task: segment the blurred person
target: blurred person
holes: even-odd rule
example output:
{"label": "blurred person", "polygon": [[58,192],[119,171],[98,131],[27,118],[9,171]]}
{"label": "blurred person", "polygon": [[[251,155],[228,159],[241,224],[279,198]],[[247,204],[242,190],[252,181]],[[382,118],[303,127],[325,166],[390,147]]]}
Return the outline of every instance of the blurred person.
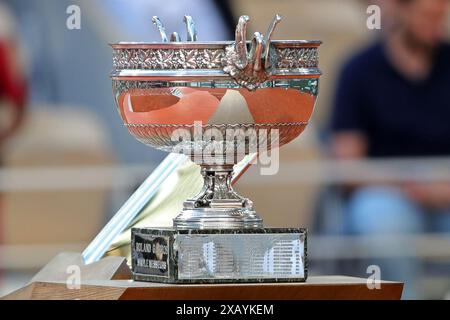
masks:
{"label": "blurred person", "polygon": [[13,18],[8,11],[6,6],[0,3],[0,148],[7,138],[9,138],[17,129],[21,123],[23,118],[26,98],[26,87],[24,78],[19,61],[18,46],[13,29]]}
{"label": "blurred person", "polygon": [[[359,159],[363,158],[449,156],[450,150],[450,46],[445,40],[445,25],[450,5],[450,0],[381,0],[383,26],[380,38],[373,44],[355,55],[345,64],[339,79],[331,119],[331,151],[337,159]],[[351,234],[380,235],[387,234],[395,235],[419,232],[450,232],[450,182],[433,183],[409,183],[388,186],[374,185],[349,187],[345,216],[345,231]],[[383,279],[405,281],[405,298],[420,298],[417,282],[421,269],[420,263],[415,260],[398,258],[379,262]],[[398,248],[404,252],[407,248]]]}
{"label": "blurred person", "polygon": [[[26,96],[26,87],[25,82],[18,59],[18,48],[13,30],[14,22],[13,17],[9,12],[6,6],[0,3],[0,169],[2,160],[2,147],[6,140],[12,136],[18,129],[23,119]],[[2,194],[0,190],[0,245],[3,239],[2,211],[3,207],[2,200]]]}

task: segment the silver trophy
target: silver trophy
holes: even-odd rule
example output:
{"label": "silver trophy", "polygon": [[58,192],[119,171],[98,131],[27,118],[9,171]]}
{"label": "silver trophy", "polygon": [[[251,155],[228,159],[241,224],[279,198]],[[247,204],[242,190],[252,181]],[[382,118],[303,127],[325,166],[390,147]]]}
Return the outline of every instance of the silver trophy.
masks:
{"label": "silver trophy", "polygon": [[241,16],[236,27],[235,42],[198,42],[194,21],[189,15],[184,17],[187,33],[186,42],[175,32],[167,36],[163,23],[157,16],[152,19],[161,34],[162,43],[119,43],[113,45],[113,90],[119,113],[130,133],[137,139],[145,144],[164,151],[184,154],[201,167],[204,184],[200,194],[184,202],[182,211],[173,221],[173,228],[132,228],[132,267],[135,280],[181,283],[305,281],[307,277],[306,246],[306,230],[299,228],[264,228],[262,219],[257,215],[250,200],[236,193],[231,186],[234,165],[250,154],[266,154],[296,138],[305,128],[311,116],[317,96],[320,73],[318,66],[318,49],[321,41],[272,41],[273,30],[282,18],[276,14],[265,35],[255,31],[251,41],[247,41],[246,28],[250,17]]}

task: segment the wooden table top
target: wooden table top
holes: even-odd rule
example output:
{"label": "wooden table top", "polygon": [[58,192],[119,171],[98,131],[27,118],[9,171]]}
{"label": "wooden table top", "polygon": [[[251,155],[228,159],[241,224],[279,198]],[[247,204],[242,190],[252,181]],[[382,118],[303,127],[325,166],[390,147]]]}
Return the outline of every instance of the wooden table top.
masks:
{"label": "wooden table top", "polygon": [[3,298],[5,299],[117,299],[122,300],[133,299],[156,300],[295,300],[356,300],[360,299],[367,300],[377,299],[388,300],[401,299],[403,284],[398,282],[382,281],[379,289],[368,289],[367,279],[344,276],[312,276],[304,283],[269,283],[257,284],[253,283],[243,284],[194,284],[182,285],[142,282],[137,282],[130,280],[90,280],[82,283],[80,289],[68,289],[66,283],[62,281],[48,282],[40,281],[32,282],[27,286]]}

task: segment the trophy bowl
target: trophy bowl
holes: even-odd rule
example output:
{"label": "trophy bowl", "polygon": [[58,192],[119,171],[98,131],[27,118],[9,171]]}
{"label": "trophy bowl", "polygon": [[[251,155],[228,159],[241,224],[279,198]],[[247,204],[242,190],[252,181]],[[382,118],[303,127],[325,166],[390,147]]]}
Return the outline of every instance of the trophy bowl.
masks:
{"label": "trophy bowl", "polygon": [[[247,15],[240,17],[236,30],[236,41],[212,42],[197,42],[192,18],[185,16],[189,41],[181,42],[177,33],[172,34],[170,42],[150,43],[113,43],[113,90],[119,113],[130,133],[137,139],[145,144],[161,150],[185,154],[200,166],[205,183],[200,194],[184,202],[184,209],[174,221],[175,228],[247,228],[262,227],[262,220],[255,212],[251,201],[237,194],[232,188],[230,182],[234,165],[246,155],[252,153],[269,152],[271,148],[282,146],[299,136],[309,122],[317,98],[320,72],[318,68],[318,48],[321,41],[272,41],[271,36],[280,16],[275,17],[265,37],[256,31],[251,42],[246,40]],[[159,18],[154,17],[153,21],[158,27],[164,41],[168,39]]]}
{"label": "trophy bowl", "polygon": [[183,42],[176,31],[168,37],[161,21],[156,16],[152,18],[161,35],[161,42],[153,43],[121,42],[113,45],[113,70],[111,75],[114,95],[119,114],[130,133],[138,140],[147,145],[168,152],[184,154],[201,167],[204,184],[199,194],[183,203],[183,210],[173,221],[173,228],[132,228],[132,258],[133,276],[135,280],[181,283],[218,282],[305,281],[307,276],[306,267],[306,229],[296,228],[264,228],[262,219],[257,215],[250,200],[236,193],[231,186],[234,165],[250,154],[266,154],[298,137],[308,124],[317,98],[320,73],[318,66],[318,48],[322,42],[300,40],[278,41],[272,40],[273,31],[281,19],[277,14],[271,23],[265,36],[256,31],[249,42],[246,36],[248,16],[241,16],[236,27],[235,41],[211,42],[197,42],[197,34],[191,16],[184,16],[188,40]]}

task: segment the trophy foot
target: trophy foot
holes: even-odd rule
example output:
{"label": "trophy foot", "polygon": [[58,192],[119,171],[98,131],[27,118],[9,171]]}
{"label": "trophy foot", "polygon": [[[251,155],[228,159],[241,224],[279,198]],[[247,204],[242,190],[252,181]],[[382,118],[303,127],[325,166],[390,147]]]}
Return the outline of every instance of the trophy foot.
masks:
{"label": "trophy foot", "polygon": [[254,228],[263,228],[263,222],[253,209],[253,204],[250,200],[239,195],[232,189],[231,182],[233,171],[233,165],[201,165],[201,172],[204,179],[204,186],[198,195],[191,199],[185,200],[182,212],[173,221],[174,228],[179,229],[231,229]]}
{"label": "trophy foot", "polygon": [[221,209],[223,210],[206,208],[204,209],[183,209],[180,215],[174,219],[174,228],[179,229],[234,229],[257,228],[262,228],[263,226],[262,219],[254,211],[239,209]]}

